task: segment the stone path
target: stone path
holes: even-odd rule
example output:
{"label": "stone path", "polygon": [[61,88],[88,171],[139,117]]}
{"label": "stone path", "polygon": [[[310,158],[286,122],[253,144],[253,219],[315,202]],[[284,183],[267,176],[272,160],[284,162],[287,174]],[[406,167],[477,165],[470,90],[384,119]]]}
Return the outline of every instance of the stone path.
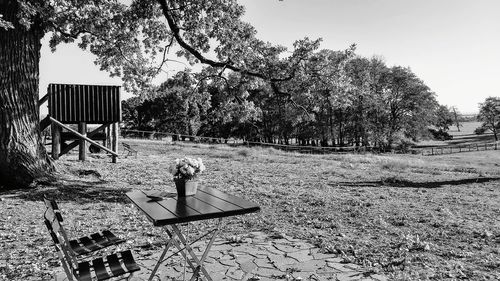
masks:
{"label": "stone path", "polygon": [[[308,280],[315,281],[330,280],[345,281],[352,280],[379,281],[388,280],[385,276],[378,274],[371,274],[354,264],[342,263],[342,259],[331,255],[319,253],[317,248],[310,244],[303,241],[287,237],[274,239],[261,232],[253,232],[237,243],[221,239],[215,241],[205,262],[205,266],[214,281],[223,280],[233,281],[238,280],[251,281],[282,280],[291,281]],[[179,254],[173,257],[165,264],[161,265],[154,280],[182,280],[184,272],[184,261]],[[141,267],[141,271],[135,273],[133,280],[146,280],[154,266],[160,253],[142,257],[140,253],[135,253],[136,260]],[[204,242],[198,242],[193,245],[193,250],[200,255],[205,247]],[[191,276],[189,266],[187,266],[186,273],[187,281]],[[58,276],[57,280],[64,280],[62,272]],[[169,254],[174,253],[171,248]]]}

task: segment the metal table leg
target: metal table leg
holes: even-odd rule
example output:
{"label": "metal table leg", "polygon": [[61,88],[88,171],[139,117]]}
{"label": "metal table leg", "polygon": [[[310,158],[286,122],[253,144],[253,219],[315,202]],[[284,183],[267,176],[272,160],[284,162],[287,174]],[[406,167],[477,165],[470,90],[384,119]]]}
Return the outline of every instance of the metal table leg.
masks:
{"label": "metal table leg", "polygon": [[165,248],[160,257],[151,274],[148,280],[148,281],[152,281],[153,277],[155,276],[156,272],[158,269],[160,265],[163,261],[163,259],[168,251],[171,243],[172,243],[172,238],[170,238],[168,242],[165,247]]}
{"label": "metal table leg", "polygon": [[[193,271],[193,275],[191,279],[192,280],[198,276],[200,271],[204,274],[203,275],[207,280],[212,281],[211,277],[203,266],[203,263],[207,255],[210,250],[217,235],[219,233],[222,219],[219,219],[216,229],[213,234],[202,256],[202,260],[198,259],[198,258],[179,229],[175,224],[171,226],[174,233],[180,240],[179,247],[181,243],[185,248],[197,266],[193,264],[187,256],[188,262],[190,266]],[[186,258],[186,253],[182,251],[183,256]]]}
{"label": "metal table leg", "polygon": [[[152,281],[160,265],[170,257],[180,252],[182,256],[186,259],[188,264],[193,271],[193,274],[190,280],[192,281],[199,277],[200,277],[200,270],[207,281],[213,281],[207,271],[204,267],[203,264],[220,230],[222,219],[219,219],[215,230],[212,230],[203,235],[199,238],[190,243],[188,241],[176,225],[170,225],[172,232],[167,227],[165,230],[170,238],[167,243],[164,250],[161,255],[148,280]],[[200,259],[196,255],[190,245],[198,241],[202,238],[210,234],[212,231],[213,233]],[[179,251],[165,259],[164,258],[171,245],[175,246]]]}

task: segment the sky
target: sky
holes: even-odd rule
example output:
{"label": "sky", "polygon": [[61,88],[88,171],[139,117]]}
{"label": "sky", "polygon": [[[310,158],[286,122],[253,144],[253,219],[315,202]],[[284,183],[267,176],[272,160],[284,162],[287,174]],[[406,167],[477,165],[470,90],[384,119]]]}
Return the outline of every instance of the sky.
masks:
{"label": "sky", "polygon": [[[257,30],[257,38],[291,48],[294,41],[306,37],[313,39],[323,37],[321,49],[342,50],[348,48],[354,42],[357,46],[357,53],[366,57],[378,56],[383,58],[388,66],[398,65],[408,67],[431,88],[440,104],[456,107],[462,113],[478,113],[478,105],[490,96],[500,96],[500,22],[500,0],[322,0],[238,0],[246,9],[244,20],[252,24]],[[120,85],[122,81],[118,78],[112,78],[93,64],[94,58],[90,53],[82,51],[76,45],[60,45],[55,53],[50,53],[47,37],[43,42],[40,69],[40,91],[43,96],[49,83],[70,83]],[[181,65],[172,67],[185,68]]]}

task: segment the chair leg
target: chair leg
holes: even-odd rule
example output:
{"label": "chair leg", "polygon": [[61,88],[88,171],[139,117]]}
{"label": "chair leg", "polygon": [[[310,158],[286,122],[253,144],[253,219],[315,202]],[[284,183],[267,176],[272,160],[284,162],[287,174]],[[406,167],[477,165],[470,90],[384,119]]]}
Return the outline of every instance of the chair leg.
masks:
{"label": "chair leg", "polygon": [[132,279],[134,272],[132,272],[129,274],[130,275],[126,277],[126,280],[129,281],[131,277]]}

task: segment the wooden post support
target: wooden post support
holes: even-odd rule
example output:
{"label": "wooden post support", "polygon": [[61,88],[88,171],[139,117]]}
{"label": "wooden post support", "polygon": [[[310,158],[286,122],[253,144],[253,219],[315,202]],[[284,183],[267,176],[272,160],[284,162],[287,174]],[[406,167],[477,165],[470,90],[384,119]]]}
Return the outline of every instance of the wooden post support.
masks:
{"label": "wooden post support", "polygon": [[51,154],[52,152],[52,158],[56,161],[59,157],[61,146],[61,127],[51,122],[52,145],[52,149]]}
{"label": "wooden post support", "polygon": [[[67,153],[72,149],[79,145],[79,140],[75,140],[69,144],[63,149],[61,151],[59,155],[63,155]],[[86,136],[87,138],[91,138],[98,133],[103,130],[104,127],[108,125],[107,124],[103,124],[94,130],[86,133],[88,134]]]}
{"label": "wooden post support", "polygon": [[107,130],[107,129],[109,125],[104,124],[104,126],[105,126],[103,130],[104,136],[104,140],[102,141],[102,145],[107,147],[109,148],[108,144],[109,142],[109,136]]}
{"label": "wooden post support", "polygon": [[85,136],[83,136],[78,132],[74,130],[68,126],[51,117],[50,116],[51,121],[57,125],[69,131],[77,136],[81,138],[83,138],[88,142],[108,152],[113,155],[117,156],[119,155],[115,152],[107,148],[96,142]]}
{"label": "wooden post support", "polygon": [[[79,141],[79,160],[81,161],[85,161],[86,159],[86,143],[85,139],[81,138]],[[79,132],[81,135],[86,137],[87,135],[87,125],[85,122],[81,122],[78,124],[78,128]]]}
{"label": "wooden post support", "polygon": [[112,149],[112,136],[111,132],[113,124],[108,124],[105,129],[105,137],[106,139],[103,144],[104,145],[108,148]]}
{"label": "wooden post support", "polygon": [[[118,124],[120,123],[116,122],[112,124],[110,130],[111,128],[111,150],[117,153],[118,141],[118,130],[119,132]],[[112,163],[116,163],[116,158],[117,158],[114,154],[112,157]]]}

